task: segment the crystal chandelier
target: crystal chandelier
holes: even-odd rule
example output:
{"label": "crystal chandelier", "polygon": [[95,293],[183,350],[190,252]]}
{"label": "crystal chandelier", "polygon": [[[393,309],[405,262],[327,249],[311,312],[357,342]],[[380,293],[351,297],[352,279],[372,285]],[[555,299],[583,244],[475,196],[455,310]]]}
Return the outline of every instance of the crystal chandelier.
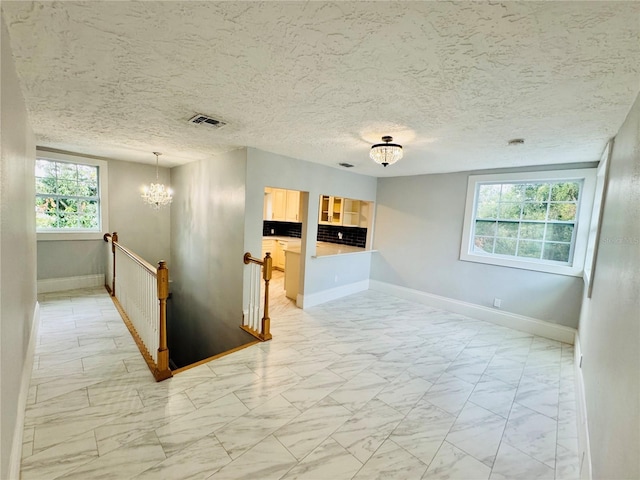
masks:
{"label": "crystal chandelier", "polygon": [[391,143],[394,139],[390,136],[383,136],[382,139],[383,143],[376,144],[371,147],[370,154],[370,158],[380,165],[386,166],[395,163],[403,157],[403,149],[402,145]]}
{"label": "crystal chandelier", "polygon": [[160,209],[162,207],[171,203],[173,194],[172,190],[159,182],[158,163],[158,158],[161,153],[157,152],[153,152],[156,157],[156,182],[144,187],[142,195],[141,195],[144,202],[156,209]]}

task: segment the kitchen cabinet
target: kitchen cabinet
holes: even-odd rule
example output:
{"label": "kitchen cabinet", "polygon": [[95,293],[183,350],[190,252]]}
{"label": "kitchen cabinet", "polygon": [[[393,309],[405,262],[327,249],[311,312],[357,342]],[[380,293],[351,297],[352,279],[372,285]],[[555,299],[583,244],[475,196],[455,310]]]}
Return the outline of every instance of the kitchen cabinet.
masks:
{"label": "kitchen cabinet", "polygon": [[300,222],[300,192],[293,190],[286,190],[285,220],[289,222]]}
{"label": "kitchen cabinet", "polygon": [[361,204],[364,203],[359,200],[344,198],[343,201],[343,221],[342,226],[360,227],[360,222]]}
{"label": "kitchen cabinet", "polygon": [[285,221],[286,217],[286,207],[287,191],[283,189],[272,189],[272,220],[279,221]]}
{"label": "kitchen cabinet", "polygon": [[287,268],[285,272],[285,285],[284,285],[286,297],[296,301],[299,290],[300,264],[300,253],[296,251],[288,250],[285,252]]}
{"label": "kitchen cabinet", "polygon": [[287,248],[287,242],[283,240],[275,240],[275,253],[273,263],[273,267],[283,271],[285,270],[285,251]]}
{"label": "kitchen cabinet", "polygon": [[277,269],[284,270],[285,264],[284,250],[285,250],[287,246],[287,242],[282,240],[277,239],[265,238],[263,236],[262,245],[262,257],[263,259],[268,251],[270,253],[273,260],[272,266]]}
{"label": "kitchen cabinet", "polygon": [[319,218],[318,222],[321,224],[338,225],[342,225],[343,219],[343,198],[323,195],[320,197]]}
{"label": "kitchen cabinet", "polygon": [[263,213],[263,220],[295,222],[300,222],[300,192],[298,191],[267,187],[265,190],[265,197]]}

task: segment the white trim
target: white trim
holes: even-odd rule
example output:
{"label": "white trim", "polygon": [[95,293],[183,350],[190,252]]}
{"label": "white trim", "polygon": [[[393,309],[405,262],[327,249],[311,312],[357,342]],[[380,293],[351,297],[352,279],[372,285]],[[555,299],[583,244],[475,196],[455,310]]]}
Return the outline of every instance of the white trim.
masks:
{"label": "white trim", "polygon": [[578,444],[578,449],[580,456],[580,480],[592,480],[591,459],[587,415],[586,400],[583,377],[580,362],[582,355],[579,333],[576,332],[574,347],[574,359],[575,381],[576,396],[577,418]]}
{"label": "white trim", "polygon": [[[94,231],[90,232],[85,231],[81,232],[75,232],[53,233],[37,232],[37,241],[47,241],[74,240],[78,241],[95,240],[102,240],[104,235],[102,232]],[[104,231],[108,231],[107,227]]]}
{"label": "white trim", "polygon": [[90,231],[85,230],[71,231],[36,231],[37,241],[78,240],[101,240],[103,237],[103,232],[109,232],[109,217],[108,208],[109,204],[108,187],[108,162],[106,161],[74,154],[67,154],[45,151],[36,148],[36,158],[47,160],[66,162],[96,166],[99,168],[98,173],[100,193],[100,222],[99,229]]}
{"label": "white trim", "polygon": [[572,328],[538,319],[457,300],[387,283],[374,280],[370,280],[370,289],[386,293],[401,298],[437,308],[442,309],[524,332],[570,344],[573,344],[576,330]]}
{"label": "white trim", "polygon": [[104,274],[94,274],[89,275],[55,278],[37,280],[37,290],[39,294],[46,293],[70,290],[81,288],[88,288],[101,286],[105,285],[105,278]]}
{"label": "white trim", "polygon": [[366,279],[361,281],[337,287],[306,295],[302,294],[297,294],[297,306],[300,308],[305,309],[340,298],[369,289],[370,280]]}
{"label": "white trim", "polygon": [[[469,175],[463,229],[460,251],[460,260],[558,274],[581,277],[583,271],[587,246],[587,242],[594,197],[596,178],[596,169],[592,168],[585,169],[558,170],[481,175]],[[475,215],[476,203],[476,184],[490,182],[503,183],[527,181],[536,182],[552,181],[554,180],[576,180],[583,181],[583,186],[581,190],[576,221],[575,243],[572,264],[568,265],[556,264],[539,260],[516,257],[499,256],[487,254],[483,255],[472,252],[472,221]]]}
{"label": "white trim", "polygon": [[40,307],[38,302],[36,302],[33,315],[31,332],[22,371],[20,390],[17,405],[17,413],[12,445],[9,460],[9,480],[18,479],[20,476],[20,469],[22,453],[23,434],[27,402],[34,359],[35,349],[40,322]]}
{"label": "white trim", "polygon": [[587,298],[591,298],[593,287],[593,279],[596,268],[596,264],[601,231],[601,225],[603,217],[608,184],[610,160],[613,149],[614,139],[612,138],[608,143],[603,153],[597,169],[593,208],[586,250],[584,273],[583,279],[587,290]]}

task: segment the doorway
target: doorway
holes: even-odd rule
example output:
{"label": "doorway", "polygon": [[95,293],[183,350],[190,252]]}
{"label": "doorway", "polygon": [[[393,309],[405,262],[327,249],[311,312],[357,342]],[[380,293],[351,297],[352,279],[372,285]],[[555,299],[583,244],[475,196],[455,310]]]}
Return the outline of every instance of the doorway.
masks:
{"label": "doorway", "polygon": [[268,251],[273,259],[273,270],[270,285],[270,303],[272,307],[297,305],[297,294],[302,292],[300,287],[303,277],[303,236],[305,236],[305,222],[307,207],[308,193],[296,190],[292,190],[275,187],[265,187],[264,192],[263,222],[262,237],[262,259]]}

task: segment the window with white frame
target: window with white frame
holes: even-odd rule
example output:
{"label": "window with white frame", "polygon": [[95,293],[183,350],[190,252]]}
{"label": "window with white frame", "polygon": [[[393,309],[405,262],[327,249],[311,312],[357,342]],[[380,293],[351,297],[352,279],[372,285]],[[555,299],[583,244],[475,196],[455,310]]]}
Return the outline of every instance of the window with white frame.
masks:
{"label": "window with white frame", "polygon": [[106,192],[104,177],[106,173],[106,162],[91,159],[68,157],[49,158],[54,155],[40,156],[35,161],[35,174],[36,190],[35,206],[36,228],[40,239],[61,239],[66,238],[83,239],[100,238],[102,230],[106,228],[105,198]]}
{"label": "window with white frame", "polygon": [[593,200],[594,169],[582,169],[541,172],[470,176],[469,180],[461,256],[462,260],[571,275],[581,275],[584,262],[586,239]]}

